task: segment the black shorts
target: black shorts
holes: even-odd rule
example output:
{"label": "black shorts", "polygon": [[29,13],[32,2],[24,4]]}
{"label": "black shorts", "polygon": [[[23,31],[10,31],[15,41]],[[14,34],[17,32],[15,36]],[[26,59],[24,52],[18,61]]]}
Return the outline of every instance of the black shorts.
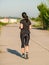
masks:
{"label": "black shorts", "polygon": [[20,34],[21,42],[21,48],[24,48],[24,46],[28,46],[29,44],[30,34]]}

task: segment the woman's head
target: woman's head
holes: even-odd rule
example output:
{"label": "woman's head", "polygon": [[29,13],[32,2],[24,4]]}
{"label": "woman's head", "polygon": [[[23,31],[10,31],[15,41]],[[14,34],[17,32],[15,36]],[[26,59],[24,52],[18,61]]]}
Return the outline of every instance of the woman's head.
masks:
{"label": "woman's head", "polygon": [[24,13],[23,11],[22,16],[23,18],[28,19],[28,17],[25,11]]}

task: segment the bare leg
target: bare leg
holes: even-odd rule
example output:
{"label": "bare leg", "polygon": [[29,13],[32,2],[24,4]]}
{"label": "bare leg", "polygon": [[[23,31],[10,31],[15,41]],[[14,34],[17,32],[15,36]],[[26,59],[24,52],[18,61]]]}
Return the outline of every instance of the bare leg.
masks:
{"label": "bare leg", "polygon": [[25,52],[29,52],[29,46],[25,46]]}
{"label": "bare leg", "polygon": [[26,58],[26,59],[30,58],[28,56],[29,49],[29,46],[25,46]]}
{"label": "bare leg", "polygon": [[24,52],[25,54],[25,49],[23,48],[21,48],[22,55]]}
{"label": "bare leg", "polygon": [[25,48],[21,48],[22,56],[24,59],[25,55]]}

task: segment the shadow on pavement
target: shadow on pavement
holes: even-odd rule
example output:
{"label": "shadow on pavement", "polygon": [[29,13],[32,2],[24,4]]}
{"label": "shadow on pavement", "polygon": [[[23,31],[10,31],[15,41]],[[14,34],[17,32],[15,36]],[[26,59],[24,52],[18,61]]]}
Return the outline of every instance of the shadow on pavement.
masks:
{"label": "shadow on pavement", "polygon": [[22,58],[22,56],[18,51],[7,48],[7,51],[12,54],[14,54]]}

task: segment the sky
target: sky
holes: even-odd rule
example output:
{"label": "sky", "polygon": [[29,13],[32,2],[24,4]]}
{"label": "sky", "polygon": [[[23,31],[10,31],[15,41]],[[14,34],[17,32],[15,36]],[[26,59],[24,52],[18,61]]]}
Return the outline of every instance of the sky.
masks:
{"label": "sky", "polygon": [[27,13],[29,17],[37,17],[39,14],[39,10],[38,12],[37,5],[38,5],[43,2],[43,3],[47,3],[47,1],[45,0],[0,0],[0,16],[8,16],[17,17],[21,17],[22,12],[26,12]]}

